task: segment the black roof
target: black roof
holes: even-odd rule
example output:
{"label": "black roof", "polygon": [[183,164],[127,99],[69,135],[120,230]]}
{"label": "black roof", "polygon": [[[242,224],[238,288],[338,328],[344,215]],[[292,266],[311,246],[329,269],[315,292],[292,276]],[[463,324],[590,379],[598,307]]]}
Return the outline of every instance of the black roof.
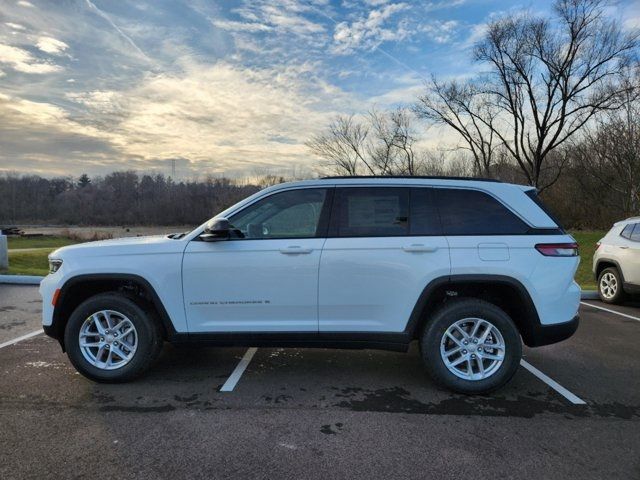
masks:
{"label": "black roof", "polygon": [[499,183],[503,183],[502,181],[495,179],[476,177],[441,176],[420,176],[398,175],[392,175],[388,176],[384,175],[366,175],[364,176],[329,176],[321,177],[322,180],[339,179],[429,179],[446,180],[479,181]]}

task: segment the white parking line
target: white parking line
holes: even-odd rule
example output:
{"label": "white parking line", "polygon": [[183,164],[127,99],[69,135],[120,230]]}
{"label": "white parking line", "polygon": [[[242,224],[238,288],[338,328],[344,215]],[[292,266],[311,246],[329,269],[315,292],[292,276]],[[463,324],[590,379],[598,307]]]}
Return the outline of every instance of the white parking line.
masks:
{"label": "white parking line", "polygon": [[44,333],[42,329],[40,330],[31,332],[22,336],[16,338],[0,344],[0,348],[3,348],[17,343],[27,339],[33,337],[42,333]]}
{"label": "white parking line", "polygon": [[561,395],[567,399],[570,403],[577,405],[583,405],[587,403],[549,377],[545,374],[523,359],[521,359],[521,365],[535,376],[548,385]]}
{"label": "white parking line", "polygon": [[619,315],[640,322],[640,318],[627,314],[623,313],[610,309],[594,305],[589,303],[583,302],[581,301],[580,303],[587,306],[601,310],[611,313]]}
{"label": "white parking line", "polygon": [[257,350],[257,348],[253,347],[247,350],[242,358],[232,373],[227,380],[220,389],[221,392],[229,392],[233,390],[247,367]]}

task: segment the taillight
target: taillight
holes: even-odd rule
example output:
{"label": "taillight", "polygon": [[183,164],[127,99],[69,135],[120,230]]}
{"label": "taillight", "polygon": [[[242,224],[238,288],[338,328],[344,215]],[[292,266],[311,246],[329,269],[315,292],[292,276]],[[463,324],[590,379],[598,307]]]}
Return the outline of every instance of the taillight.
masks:
{"label": "taillight", "polygon": [[595,251],[597,251],[601,245],[601,242],[597,242],[595,246]]}
{"label": "taillight", "polygon": [[538,250],[541,254],[546,256],[563,257],[569,257],[578,256],[578,244],[574,242],[575,243],[567,243],[539,244],[535,245],[536,250]]}

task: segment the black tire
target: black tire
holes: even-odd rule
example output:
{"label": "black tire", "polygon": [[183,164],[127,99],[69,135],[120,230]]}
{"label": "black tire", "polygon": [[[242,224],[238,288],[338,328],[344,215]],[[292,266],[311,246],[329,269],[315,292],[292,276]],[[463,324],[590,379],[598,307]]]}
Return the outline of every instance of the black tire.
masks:
{"label": "black tire", "polygon": [[[626,297],[623,287],[623,282],[621,274],[616,267],[608,267],[601,271],[598,277],[598,293],[600,298],[604,303],[615,304],[622,303]],[[607,275],[612,275],[615,279],[616,291],[614,295],[604,292],[603,279]]]}
{"label": "black tire", "polygon": [[[478,299],[469,298],[449,301],[435,313],[426,326],[422,334],[420,341],[421,352],[427,371],[436,383],[456,392],[466,394],[484,394],[495,390],[506,384],[513,376],[518,368],[522,354],[522,346],[519,332],[512,320],[503,310],[488,302]],[[487,378],[475,380],[464,379],[457,376],[448,369],[443,360],[440,351],[440,345],[443,337],[448,328],[456,322],[466,318],[478,318],[489,321],[498,329],[504,339],[505,347],[505,356],[502,364]]]}
{"label": "black tire", "polygon": [[[65,345],[68,357],[79,373],[92,380],[103,383],[117,383],[130,381],[140,375],[151,366],[158,356],[162,348],[163,340],[159,323],[150,312],[146,310],[139,304],[125,296],[114,292],[101,294],[91,297],[79,305],[71,315],[65,329]],[[124,315],[133,323],[138,335],[138,344],[132,359],[125,365],[114,370],[103,370],[93,365],[85,358],[80,349],[79,338],[80,329],[87,318],[97,312],[103,310],[111,310],[119,312]]]}

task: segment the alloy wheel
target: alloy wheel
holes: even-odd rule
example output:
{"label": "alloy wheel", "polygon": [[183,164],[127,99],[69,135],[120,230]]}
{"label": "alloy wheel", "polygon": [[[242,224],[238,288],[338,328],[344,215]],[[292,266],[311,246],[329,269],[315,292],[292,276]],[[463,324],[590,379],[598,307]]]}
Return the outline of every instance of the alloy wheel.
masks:
{"label": "alloy wheel", "polygon": [[503,336],[496,326],[486,320],[478,318],[465,318],[454,323],[445,331],[440,343],[440,352],[442,360],[449,371],[458,377],[466,380],[477,381],[485,379],[496,373],[504,362],[506,347]]}
{"label": "alloy wheel", "polygon": [[127,365],[134,357],[138,344],[138,336],[137,331],[130,319],[120,312],[109,310],[103,310],[90,315],[84,322],[80,329],[79,338],[80,349],[85,359],[93,366],[103,370],[115,370]]}
{"label": "alloy wheel", "polygon": [[617,279],[614,274],[610,272],[606,272],[602,277],[600,281],[600,289],[603,296],[607,299],[611,299],[616,295],[618,288],[618,283]]}

